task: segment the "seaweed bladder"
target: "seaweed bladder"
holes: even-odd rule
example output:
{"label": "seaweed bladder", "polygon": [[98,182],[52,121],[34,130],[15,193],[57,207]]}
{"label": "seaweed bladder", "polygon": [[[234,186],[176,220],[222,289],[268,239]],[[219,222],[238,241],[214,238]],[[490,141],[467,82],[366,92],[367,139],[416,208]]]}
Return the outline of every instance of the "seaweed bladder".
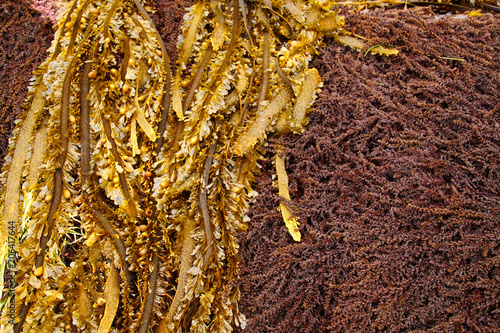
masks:
{"label": "seaweed bladder", "polygon": [[[4,223],[1,238],[7,237],[7,222],[17,225],[19,234],[15,332],[106,331],[116,329],[122,332],[224,332],[245,324],[245,318],[238,310],[239,291],[235,283],[238,275],[237,233],[247,228],[244,216],[253,192],[252,183],[262,157],[260,150],[270,132],[302,132],[307,121],[306,115],[321,85],[317,70],[308,68],[308,62],[325,35],[338,34],[344,20],[330,9],[331,1],[212,1],[200,1],[187,11],[174,74],[163,42],[149,15],[149,11],[140,0],[73,0],[61,18],[49,58],[36,73],[25,113],[15,133],[2,177],[1,219]],[[281,196],[289,200],[283,159],[278,157]],[[71,241],[77,249],[76,257],[67,265],[62,259],[63,248]],[[300,239],[297,220],[293,220],[293,238]],[[282,204],[283,216],[288,223],[291,213]]]}

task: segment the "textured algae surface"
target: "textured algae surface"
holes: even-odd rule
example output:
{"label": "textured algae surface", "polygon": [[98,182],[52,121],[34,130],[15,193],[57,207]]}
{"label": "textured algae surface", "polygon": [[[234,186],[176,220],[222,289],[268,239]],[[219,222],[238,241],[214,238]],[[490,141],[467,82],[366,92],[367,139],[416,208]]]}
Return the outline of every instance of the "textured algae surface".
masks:
{"label": "textured algae surface", "polygon": [[[257,194],[252,187],[269,133],[275,132],[278,124],[280,132],[303,132],[307,114],[322,84],[317,70],[308,69],[309,61],[327,36],[341,32],[343,20],[332,8],[330,1],[293,2],[197,1],[184,14],[177,58],[173,63],[158,29],[150,16],[152,7],[138,0],[76,0],[68,3],[57,24],[57,29],[48,57],[35,72],[25,109],[13,134],[1,179],[2,184],[0,216],[2,220],[2,259],[18,256],[15,295],[10,281],[7,303],[15,309],[15,321],[5,312],[2,317],[4,325],[13,325],[14,332],[37,330],[41,332],[68,331],[186,332],[231,331],[236,327],[245,327],[246,320],[238,308],[238,234],[246,229],[249,200]],[[71,257],[63,258],[69,250],[75,251]],[[300,233],[296,222],[292,233]],[[280,175],[286,172],[281,162]]]}

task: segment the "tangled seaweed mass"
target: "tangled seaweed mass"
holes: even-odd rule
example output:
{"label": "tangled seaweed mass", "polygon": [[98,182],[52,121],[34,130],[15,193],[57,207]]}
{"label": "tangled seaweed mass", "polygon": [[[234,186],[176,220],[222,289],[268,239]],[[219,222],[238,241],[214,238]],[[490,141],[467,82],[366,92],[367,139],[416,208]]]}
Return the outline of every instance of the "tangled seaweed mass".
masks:
{"label": "tangled seaweed mass", "polygon": [[[487,13],[477,19],[462,15],[438,14],[430,8],[415,8],[407,10],[379,10],[346,14],[345,29],[365,37],[367,45],[360,55],[330,42],[311,63],[320,72],[325,85],[317,99],[306,131],[300,136],[289,135],[270,139],[267,158],[256,181],[259,194],[250,210],[251,228],[240,237],[240,254],[243,261],[240,307],[247,317],[246,332],[258,333],[321,332],[500,332],[500,16]],[[272,179],[274,172],[270,159],[275,145],[285,145],[291,198],[301,219],[302,242],[296,243],[283,236],[276,206],[279,201]],[[364,57],[365,50],[376,44],[393,45],[400,51],[397,57]]]}
{"label": "tangled seaweed mass", "polygon": [[[238,308],[247,317],[245,329],[235,328],[237,332],[450,332],[498,332],[500,328],[500,196],[499,157],[500,53],[500,20],[497,15],[439,15],[429,8],[380,10],[346,13],[346,30],[366,38],[364,46],[357,42],[353,46],[362,49],[360,54],[328,42],[310,64],[317,68],[325,84],[317,100],[306,132],[301,135],[274,136],[258,152],[267,151],[254,186],[259,193],[249,211],[252,227],[239,235],[240,277],[236,283],[242,292]],[[52,35],[50,25],[43,22],[27,1],[11,0],[0,3],[0,95],[1,139],[8,139],[9,128],[27,91],[26,79],[46,54]],[[99,321],[106,312],[106,305],[113,297],[112,280],[125,286],[119,257],[114,261],[116,270],[111,271],[109,255],[117,256],[113,245],[109,242],[97,260],[96,273],[100,282],[86,291],[93,268],[85,268],[75,273],[72,286],[56,296],[73,297],[72,309],[86,308]],[[176,59],[175,43],[182,14],[191,1],[153,1],[158,12],[151,15],[172,59]],[[59,244],[60,251],[44,260],[57,263],[61,256],[65,271],[78,260],[90,262],[83,250],[85,239],[80,214],[67,225],[72,228]],[[277,207],[283,204],[279,182],[272,181],[277,169],[282,170],[284,156],[294,211],[301,218],[301,242],[297,243],[288,235]],[[11,305],[20,304],[21,287],[12,303],[15,284],[7,279],[1,303],[3,320]],[[396,58],[364,55],[376,45],[394,45],[400,52]],[[180,272],[172,271],[168,296],[158,296],[154,299],[171,305]],[[114,331],[123,331],[123,304],[120,300],[112,325]],[[62,313],[71,315],[62,301],[55,300],[47,321]],[[30,330],[32,312],[25,318],[24,331],[39,331],[42,325]],[[93,221],[104,235],[99,235],[96,244],[108,237],[98,221]],[[149,320],[158,320],[164,313],[161,307]],[[63,331],[79,331],[70,323]],[[20,234],[20,224],[11,229],[14,234]],[[15,273],[7,268],[2,278]],[[348,39],[341,33],[331,39]],[[7,146],[1,140],[2,157]],[[28,231],[16,243],[25,242]],[[99,207],[114,206],[105,201]],[[121,65],[123,55],[115,59]]]}
{"label": "tangled seaweed mass", "polygon": [[[322,42],[322,36],[338,34],[344,21],[331,8],[331,1],[198,1],[185,15],[175,73],[171,72],[170,58],[159,34],[149,15],[151,11],[139,0],[76,0],[70,2],[59,24],[49,56],[36,73],[28,99],[28,107],[15,131],[2,178],[1,208],[2,240],[6,239],[14,225],[21,230],[16,295],[16,319],[13,332],[109,331],[115,329],[121,332],[229,332],[245,325],[245,319],[238,309],[239,291],[236,282],[238,270],[237,233],[245,229],[249,198],[255,195],[252,187],[268,132],[302,132],[307,121],[306,115],[322,83],[317,69],[307,67],[311,57]],[[276,156],[281,193],[287,199],[288,189],[283,157]],[[296,221],[283,203],[280,208],[294,238],[300,239]],[[64,253],[70,244],[79,244],[73,260],[64,260]],[[1,258],[6,258],[8,248],[4,245]]]}

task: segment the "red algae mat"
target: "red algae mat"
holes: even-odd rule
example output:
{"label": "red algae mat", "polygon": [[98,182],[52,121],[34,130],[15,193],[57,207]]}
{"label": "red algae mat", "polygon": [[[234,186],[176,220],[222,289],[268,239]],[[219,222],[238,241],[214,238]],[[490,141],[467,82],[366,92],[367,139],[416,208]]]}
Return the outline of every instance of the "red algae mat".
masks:
{"label": "red algae mat", "polygon": [[[292,201],[297,215],[301,217],[303,241],[295,244],[287,233],[276,207],[278,203],[277,189],[272,179],[273,167],[268,158],[258,179],[259,195],[249,214],[252,220],[249,231],[241,236],[242,277],[241,284],[243,292],[241,306],[248,319],[247,332],[500,332],[500,17],[487,14],[477,18],[439,16],[428,8],[416,8],[409,10],[377,11],[346,16],[346,30],[366,37],[366,48],[376,44],[393,45],[400,51],[396,57],[365,56],[329,42],[312,64],[320,70],[325,86],[316,103],[306,132],[300,136],[288,136],[273,140],[274,144],[285,145]],[[274,150],[271,144],[269,158]]]}
{"label": "red algae mat", "polygon": [[[259,193],[248,214],[251,219],[249,230],[240,236],[242,310],[248,319],[246,332],[500,332],[500,16],[488,14],[478,17],[439,15],[427,7],[346,14],[346,30],[366,38],[365,49],[359,53],[329,41],[312,63],[320,72],[325,85],[316,102],[305,134],[272,138],[255,188]],[[7,141],[26,94],[31,74],[43,60],[52,37],[51,24],[26,2],[10,0],[0,4],[0,94],[1,158],[5,155]],[[290,207],[300,217],[302,240],[299,244],[292,240],[277,209],[279,202],[272,160],[277,145],[284,145],[292,201]],[[156,1],[154,19],[174,60],[175,46],[184,9],[191,1]],[[390,57],[364,55],[368,48],[378,44],[395,47],[400,54]]]}

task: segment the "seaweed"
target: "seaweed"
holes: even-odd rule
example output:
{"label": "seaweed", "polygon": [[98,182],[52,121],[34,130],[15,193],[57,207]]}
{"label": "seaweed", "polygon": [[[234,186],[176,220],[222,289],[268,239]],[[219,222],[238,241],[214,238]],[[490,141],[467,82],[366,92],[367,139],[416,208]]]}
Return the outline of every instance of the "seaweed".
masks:
{"label": "seaweed", "polygon": [[[346,14],[345,30],[364,36],[366,45],[393,45],[400,51],[397,57],[366,56],[330,42],[312,62],[323,78],[324,86],[317,99],[306,130],[301,136],[287,135],[270,139],[256,186],[259,193],[248,214],[252,222],[251,228],[240,236],[240,255],[243,262],[240,280],[242,293],[240,308],[247,316],[247,328],[241,332],[445,332],[473,331],[494,332],[500,330],[500,304],[499,171],[499,64],[500,21],[497,15],[485,14],[479,18],[437,15],[429,7],[407,10],[374,11]],[[273,179],[274,169],[273,160],[278,147],[285,147],[286,166],[293,214],[300,216],[302,241],[297,243],[285,236],[286,228],[276,207],[283,200]],[[444,60],[441,56],[466,60]]]}
{"label": "seaweed", "polygon": [[[252,187],[267,136],[277,130],[303,132],[307,114],[321,86],[317,70],[308,68],[309,61],[324,37],[341,33],[343,22],[331,8],[330,1],[198,1],[185,15],[175,73],[171,74],[169,55],[144,3],[138,0],[73,0],[61,17],[49,57],[36,73],[28,99],[28,107],[15,133],[2,177],[1,219],[20,226],[19,261],[15,332],[97,331],[148,332],[229,331],[245,325],[245,318],[238,309],[238,233],[247,228],[245,213],[255,192]],[[63,244],[79,238],[79,246],[69,266],[64,260]],[[279,160],[279,178],[286,179],[283,160]],[[281,193],[287,198],[285,181]],[[3,227],[2,240],[8,234]]]}

